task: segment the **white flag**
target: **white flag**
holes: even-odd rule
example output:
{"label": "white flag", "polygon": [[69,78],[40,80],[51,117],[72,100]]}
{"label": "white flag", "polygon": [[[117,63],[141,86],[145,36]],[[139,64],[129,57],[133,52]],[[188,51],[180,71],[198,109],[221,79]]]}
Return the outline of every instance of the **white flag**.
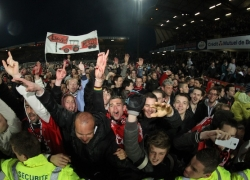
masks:
{"label": "white flag", "polygon": [[97,31],[93,31],[89,33],[84,35],[76,36],[72,36],[59,34],[55,33],[47,32],[46,40],[45,45],[45,55],[46,53],[63,54],[82,53],[84,52],[97,51],[99,50],[99,46],[98,42]]}

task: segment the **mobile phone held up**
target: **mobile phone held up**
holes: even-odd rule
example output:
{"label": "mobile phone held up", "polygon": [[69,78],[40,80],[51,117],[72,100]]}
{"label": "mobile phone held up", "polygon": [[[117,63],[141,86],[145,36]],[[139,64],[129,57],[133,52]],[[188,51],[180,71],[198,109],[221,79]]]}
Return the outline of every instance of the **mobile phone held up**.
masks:
{"label": "mobile phone held up", "polygon": [[221,146],[226,147],[224,148],[234,149],[232,150],[236,149],[237,145],[238,145],[239,139],[232,137],[228,140],[220,140],[216,139],[215,144]]}

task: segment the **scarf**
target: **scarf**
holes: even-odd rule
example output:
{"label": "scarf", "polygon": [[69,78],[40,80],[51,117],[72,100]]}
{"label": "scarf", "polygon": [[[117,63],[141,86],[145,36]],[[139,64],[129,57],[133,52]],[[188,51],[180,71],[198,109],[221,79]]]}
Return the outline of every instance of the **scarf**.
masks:
{"label": "scarf", "polygon": [[[116,137],[116,142],[119,146],[119,147],[124,149],[124,140],[123,142],[124,135],[124,131],[125,125],[127,118],[127,112],[125,111],[119,120],[114,120],[113,118],[109,112],[106,114],[107,118],[111,121],[111,127]],[[138,122],[138,142],[141,142],[143,138],[142,129],[140,124]]]}
{"label": "scarf", "polygon": [[136,85],[134,88],[135,91],[141,91],[143,88],[143,86],[137,87]]}

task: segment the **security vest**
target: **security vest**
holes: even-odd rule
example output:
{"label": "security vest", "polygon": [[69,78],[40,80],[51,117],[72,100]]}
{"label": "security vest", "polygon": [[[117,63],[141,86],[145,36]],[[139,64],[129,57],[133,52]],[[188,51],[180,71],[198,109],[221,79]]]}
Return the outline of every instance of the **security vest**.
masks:
{"label": "security vest", "polygon": [[247,170],[236,172],[237,173],[232,173],[231,179],[234,180],[249,180],[250,178],[250,169],[245,169]]}
{"label": "security vest", "polygon": [[178,177],[174,179],[176,180],[230,180],[230,172],[226,170],[222,167],[218,166],[216,170],[212,173],[210,177],[204,178],[194,179],[194,178]]}
{"label": "security vest", "polygon": [[70,166],[68,165],[64,168],[57,167],[55,166],[51,163],[47,161],[46,157],[43,157],[45,156],[41,154],[22,162],[20,162],[16,159],[12,159],[6,160],[1,163],[1,168],[4,175],[4,180],[78,180],[80,179]]}

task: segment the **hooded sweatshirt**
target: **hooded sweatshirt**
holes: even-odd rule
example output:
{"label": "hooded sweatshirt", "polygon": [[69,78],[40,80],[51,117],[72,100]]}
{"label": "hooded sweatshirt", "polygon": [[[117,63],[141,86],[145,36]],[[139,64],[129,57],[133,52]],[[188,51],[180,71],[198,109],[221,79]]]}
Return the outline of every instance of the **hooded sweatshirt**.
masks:
{"label": "hooded sweatshirt", "polygon": [[27,92],[25,87],[23,86],[19,86],[15,89],[21,94],[38,116],[38,121],[32,124],[30,120],[25,107],[24,107],[27,118],[26,118],[22,121],[23,123],[23,129],[28,131],[36,136],[41,143],[42,151],[44,153],[50,153],[52,154],[63,153],[64,151],[61,133],[59,127],[58,127],[48,111],[47,110],[36,97],[34,92]]}
{"label": "hooded sweatshirt", "polygon": [[235,101],[231,108],[231,110],[234,114],[234,118],[238,121],[247,120],[250,118],[250,96],[249,96],[245,93],[237,92],[234,97],[235,99]]}

